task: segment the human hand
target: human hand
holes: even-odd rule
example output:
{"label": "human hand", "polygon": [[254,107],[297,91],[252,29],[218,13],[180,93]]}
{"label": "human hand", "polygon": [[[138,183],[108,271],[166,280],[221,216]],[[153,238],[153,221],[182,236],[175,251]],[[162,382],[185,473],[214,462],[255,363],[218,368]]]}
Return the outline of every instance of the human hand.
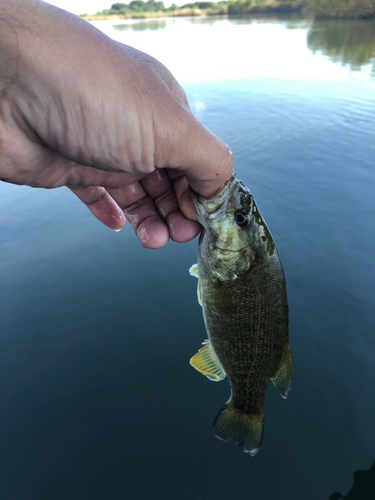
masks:
{"label": "human hand", "polygon": [[37,0],[4,0],[2,7],[8,15],[1,15],[0,38],[0,179],[11,183],[48,188],[67,186],[83,201],[97,218],[113,229],[120,229],[125,223],[124,212],[144,246],[158,249],[171,238],[176,241],[189,241],[200,231],[188,190],[188,183],[203,196],[211,197],[231,175],[233,158],[228,146],[199,123],[191,113],[184,91],[165,67],[153,58],[128,46],[115,42],[78,17]]}

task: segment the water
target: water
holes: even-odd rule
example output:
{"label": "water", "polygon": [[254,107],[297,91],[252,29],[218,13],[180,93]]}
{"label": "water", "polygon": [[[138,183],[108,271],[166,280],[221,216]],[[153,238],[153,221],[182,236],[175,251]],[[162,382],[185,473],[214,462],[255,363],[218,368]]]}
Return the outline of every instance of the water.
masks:
{"label": "water", "polygon": [[263,447],[254,459],[241,453],[236,444],[226,444],[214,438],[210,425],[229,394],[227,380],[215,385],[190,367],[188,362],[206,336],[196,297],[196,281],[187,274],[195,259],[197,240],[183,245],[171,243],[158,252],[143,249],[128,226],[118,234],[101,225],[67,189],[48,191],[0,184],[0,197],[1,467],[0,496],[1,500],[174,499],[328,500],[335,491],[356,500],[373,500],[375,489],[375,404],[374,231],[375,153],[375,30],[372,22],[315,22],[296,18],[240,19],[179,19],[93,23],[110,36],[153,54],[168,66],[184,86],[195,115],[233,147],[237,174],[250,187],[275,238],[287,277],[290,311],[290,341],[295,368],[295,384],[285,402],[270,385],[265,400],[266,420]]}

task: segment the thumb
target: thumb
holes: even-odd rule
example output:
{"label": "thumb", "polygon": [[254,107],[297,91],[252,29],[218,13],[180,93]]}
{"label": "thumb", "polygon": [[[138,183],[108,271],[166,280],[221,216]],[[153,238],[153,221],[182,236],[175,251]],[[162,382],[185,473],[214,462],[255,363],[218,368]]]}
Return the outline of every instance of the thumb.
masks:
{"label": "thumb", "polygon": [[233,154],[229,146],[212,132],[204,126],[189,113],[184,126],[178,128],[175,140],[178,147],[174,152],[177,158],[173,158],[173,162],[169,162],[168,168],[172,169],[176,169],[185,175],[188,182],[194,190],[206,198],[211,198],[222,186],[230,177],[233,169]]}

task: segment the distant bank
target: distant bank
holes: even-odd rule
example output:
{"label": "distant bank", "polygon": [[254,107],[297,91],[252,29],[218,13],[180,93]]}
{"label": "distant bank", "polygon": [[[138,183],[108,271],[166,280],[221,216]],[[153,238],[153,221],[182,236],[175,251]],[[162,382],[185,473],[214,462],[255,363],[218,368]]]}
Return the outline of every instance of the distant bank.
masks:
{"label": "distant bank", "polygon": [[375,19],[375,0],[288,0],[284,1],[272,0],[224,0],[216,3],[208,1],[200,1],[193,3],[188,3],[180,7],[174,4],[167,8],[164,5],[163,1],[149,0],[133,0],[129,3],[115,3],[109,8],[95,14],[82,14],[81,17],[87,20],[144,18],[153,18],[171,16],[240,15],[283,13],[301,13],[307,17],[322,18],[355,19]]}

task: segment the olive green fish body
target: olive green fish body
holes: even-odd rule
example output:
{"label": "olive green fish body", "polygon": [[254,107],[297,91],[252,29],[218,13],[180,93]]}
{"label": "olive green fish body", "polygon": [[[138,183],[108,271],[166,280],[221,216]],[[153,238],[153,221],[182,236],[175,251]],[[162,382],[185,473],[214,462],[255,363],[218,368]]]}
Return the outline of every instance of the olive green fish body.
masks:
{"label": "olive green fish body", "polygon": [[282,396],[286,397],[290,389],[292,377],[292,366],[288,342],[288,310],[285,279],[280,259],[274,242],[249,190],[233,175],[218,196],[219,200],[216,204],[211,200],[201,202],[193,192],[193,198],[196,204],[200,221],[204,227],[198,246],[198,265],[194,273],[199,276],[198,293],[209,339],[204,346],[190,361],[193,366],[213,380],[221,380],[226,374],[231,388],[231,397],[213,423],[216,436],[226,441],[234,441],[240,444],[243,450],[253,455],[258,451],[262,440],[264,420],[263,402],[268,382],[271,378]]}
{"label": "olive green fish body", "polygon": [[[213,347],[221,363],[230,383],[232,391],[232,404],[243,411],[253,413],[261,410],[267,383],[276,372],[281,360],[283,348],[288,339],[286,295],[282,271],[278,258],[272,258],[269,262],[254,267],[234,282],[223,282],[218,279],[207,280],[201,277],[202,303],[206,327]],[[204,267],[204,263],[198,263],[199,275]]]}

